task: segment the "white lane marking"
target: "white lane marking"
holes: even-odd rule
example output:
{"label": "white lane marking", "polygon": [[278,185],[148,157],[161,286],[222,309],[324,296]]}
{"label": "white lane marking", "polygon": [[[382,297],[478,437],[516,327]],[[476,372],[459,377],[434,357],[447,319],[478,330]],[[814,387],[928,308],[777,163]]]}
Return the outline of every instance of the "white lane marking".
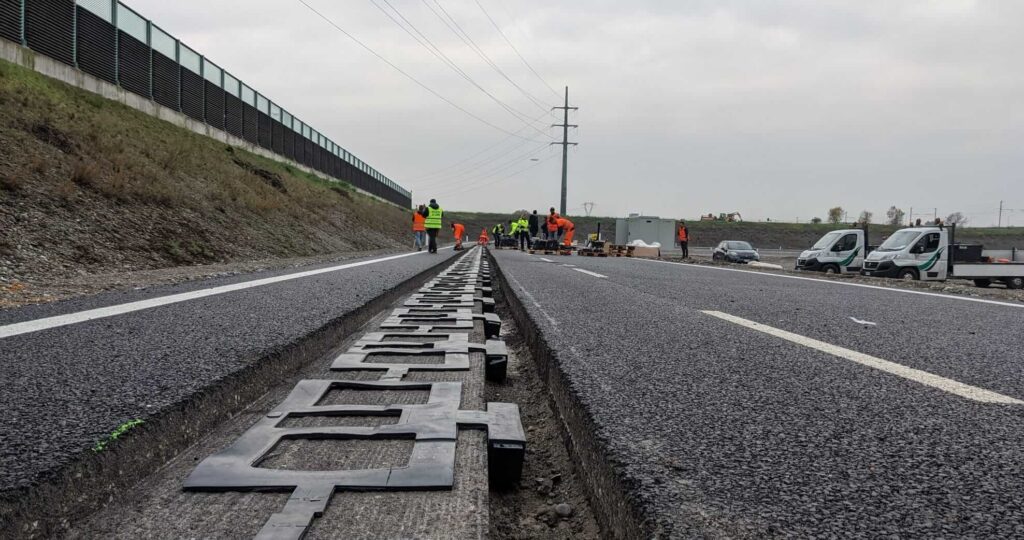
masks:
{"label": "white lane marking", "polygon": [[414,252],[307,271],[277,276],[160,297],[62,315],[27,321],[0,326],[0,339],[113,316],[196,299],[317,275],[424,254],[428,252]]}
{"label": "white lane marking", "polygon": [[873,326],[877,326],[877,323],[864,320],[860,320],[856,318],[851,316],[849,319],[858,324]]}
{"label": "white lane marking", "polygon": [[726,321],[798,344],[869,367],[959,396],[968,399],[984,403],[1024,405],[1024,401],[926,372],[831,344],[782,330],[759,323],[717,311],[702,311],[706,314]]}
{"label": "white lane marking", "polygon": [[545,262],[552,263],[555,261],[545,258],[541,257],[540,260]]}
{"label": "white lane marking", "polygon": [[607,278],[607,276],[597,273],[579,268],[574,268],[575,271],[579,272],[599,278]]}
{"label": "white lane marking", "polygon": [[576,268],[576,266],[571,264],[562,264],[561,266],[569,268]]}
{"label": "white lane marking", "polygon": [[650,262],[703,269],[752,274],[778,278],[800,280],[836,285],[880,290],[908,294],[912,294],[936,297],[940,298],[989,304],[1020,308],[1024,308],[1024,303],[1013,303],[969,297],[957,296],[898,288],[856,283],[850,283],[831,280],[754,271],[706,265],[700,265],[642,258],[632,258],[636,261]]}
{"label": "white lane marking", "polygon": [[544,316],[553,326],[558,326],[558,322],[549,314],[529,291],[514,277],[510,273],[506,273],[505,277],[517,287],[521,290],[524,295]]}

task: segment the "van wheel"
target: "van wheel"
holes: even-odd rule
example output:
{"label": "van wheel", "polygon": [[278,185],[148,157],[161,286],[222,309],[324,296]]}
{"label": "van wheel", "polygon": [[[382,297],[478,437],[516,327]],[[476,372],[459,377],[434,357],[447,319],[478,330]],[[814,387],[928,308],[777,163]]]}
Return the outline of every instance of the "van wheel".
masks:
{"label": "van wheel", "polygon": [[1012,277],[1004,280],[1005,285],[1009,289],[1020,289],[1024,288],[1024,277]]}
{"label": "van wheel", "polygon": [[900,271],[897,276],[900,279],[906,281],[915,281],[919,279],[919,276],[916,270],[911,268],[907,268]]}
{"label": "van wheel", "polygon": [[838,274],[840,270],[838,266],[834,264],[825,264],[822,269],[825,274]]}
{"label": "van wheel", "polygon": [[975,286],[981,288],[988,288],[991,284],[991,280],[989,279],[975,279],[974,282]]}

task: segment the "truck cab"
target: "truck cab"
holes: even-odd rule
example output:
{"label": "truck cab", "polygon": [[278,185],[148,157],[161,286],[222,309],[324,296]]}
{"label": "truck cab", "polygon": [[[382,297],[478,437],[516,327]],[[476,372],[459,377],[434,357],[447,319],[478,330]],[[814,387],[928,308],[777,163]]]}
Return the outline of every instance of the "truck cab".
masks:
{"label": "truck cab", "polygon": [[865,229],[844,229],[829,232],[822,237],[809,249],[802,252],[797,259],[796,270],[815,271],[836,274],[858,273],[862,269],[865,254],[867,250]]}
{"label": "truck cab", "polygon": [[916,227],[898,230],[886,239],[880,246],[867,256],[861,274],[867,276],[896,278],[906,280],[941,281],[947,279],[950,268],[949,261],[949,244],[948,229],[939,227]]}

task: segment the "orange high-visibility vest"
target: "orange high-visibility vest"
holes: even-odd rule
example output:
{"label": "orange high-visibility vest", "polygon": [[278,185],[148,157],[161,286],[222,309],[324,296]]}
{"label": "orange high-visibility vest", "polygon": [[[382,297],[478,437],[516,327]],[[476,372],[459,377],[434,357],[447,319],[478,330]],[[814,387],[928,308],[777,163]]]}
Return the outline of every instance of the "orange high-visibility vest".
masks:
{"label": "orange high-visibility vest", "polygon": [[688,240],[687,236],[687,232],[685,227],[681,226],[678,231],[678,239],[680,242],[684,242]]}
{"label": "orange high-visibility vest", "polygon": [[413,231],[425,231],[425,217],[418,212],[414,212],[413,217]]}
{"label": "orange high-visibility vest", "polygon": [[465,227],[461,224],[456,223],[455,225],[454,223],[454,237],[457,238],[461,239],[463,236],[465,231]]}
{"label": "orange high-visibility vest", "polygon": [[548,216],[547,221],[547,228],[549,232],[555,232],[559,229],[558,220],[562,218],[556,213]]}
{"label": "orange high-visibility vest", "polygon": [[574,226],[573,222],[572,222],[567,219],[559,217],[556,221],[556,229],[561,228],[567,231],[574,230]]}

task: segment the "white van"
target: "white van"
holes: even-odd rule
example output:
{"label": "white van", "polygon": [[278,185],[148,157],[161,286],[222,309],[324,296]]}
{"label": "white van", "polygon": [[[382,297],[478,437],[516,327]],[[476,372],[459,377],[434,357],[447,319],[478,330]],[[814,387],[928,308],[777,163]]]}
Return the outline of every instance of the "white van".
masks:
{"label": "white van", "polygon": [[833,274],[855,274],[861,271],[867,249],[867,229],[844,229],[829,232],[822,237],[809,249],[802,252],[796,262],[796,269],[806,271],[818,271]]}
{"label": "white van", "polygon": [[886,277],[910,280],[943,281],[951,278],[973,280],[978,287],[987,287],[993,283],[1001,282],[1011,289],[1024,289],[1024,263],[1015,261],[1015,254],[1008,259],[1000,252],[985,252],[980,245],[957,244],[952,241],[955,234],[955,227],[937,227],[901,228],[867,256],[861,274],[867,276]]}

